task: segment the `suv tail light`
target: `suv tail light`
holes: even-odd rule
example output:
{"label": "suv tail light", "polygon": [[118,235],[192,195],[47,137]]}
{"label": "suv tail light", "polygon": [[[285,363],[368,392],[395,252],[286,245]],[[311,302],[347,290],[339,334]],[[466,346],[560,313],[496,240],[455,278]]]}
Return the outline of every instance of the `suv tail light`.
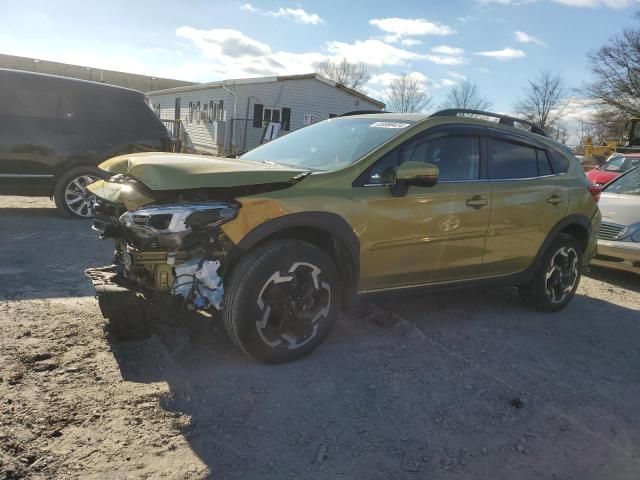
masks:
{"label": "suv tail light", "polygon": [[593,197],[596,202],[599,202],[602,190],[601,186],[595,183],[590,183],[587,188]]}

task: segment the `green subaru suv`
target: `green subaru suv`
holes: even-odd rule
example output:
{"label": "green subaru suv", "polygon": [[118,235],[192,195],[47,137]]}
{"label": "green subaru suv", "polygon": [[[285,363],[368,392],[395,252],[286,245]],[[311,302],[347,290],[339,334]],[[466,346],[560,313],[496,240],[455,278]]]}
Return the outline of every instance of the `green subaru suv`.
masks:
{"label": "green subaru suv", "polygon": [[96,290],[103,316],[109,318],[113,334],[134,335],[158,315],[183,309],[221,317],[230,338],[249,355],[268,364],[293,360],[311,353],[328,334],[340,310],[350,305],[358,294],[436,286],[482,285],[496,282],[517,287],[525,302],[542,311],[558,311],[571,300],[579,283],[581,271],[594,254],[601,216],[597,204],[599,190],[588,182],[577,160],[566,147],[552,140],[536,126],[512,117],[467,110],[446,110],[430,115],[384,113],[344,116],[323,121],[288,134],[234,159],[165,153],[144,153],[115,157],[100,165],[105,178],[89,186],[94,199],[94,229],[116,242],[112,265],[86,270]]}

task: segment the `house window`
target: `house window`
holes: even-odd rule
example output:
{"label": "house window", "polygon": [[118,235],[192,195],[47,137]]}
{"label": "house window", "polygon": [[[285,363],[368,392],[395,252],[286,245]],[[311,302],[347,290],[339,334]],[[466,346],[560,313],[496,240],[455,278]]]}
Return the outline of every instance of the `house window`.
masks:
{"label": "house window", "polygon": [[188,123],[192,123],[193,122],[194,110],[194,104],[191,100],[189,103],[188,122]]}
{"label": "house window", "polygon": [[290,128],[290,123],[291,109],[285,107],[281,109],[273,108],[264,108],[264,105],[260,104],[254,104],[254,108],[253,127],[260,128],[266,127],[268,123],[280,123],[282,130],[288,131]]}
{"label": "house window", "polygon": [[290,130],[290,126],[291,110],[290,108],[285,107],[283,108],[282,109],[282,130],[284,131],[288,131]]}
{"label": "house window", "polygon": [[209,114],[208,119],[210,123],[217,121],[223,121],[223,108],[224,104],[223,100],[215,101],[209,101]]}
{"label": "house window", "polygon": [[200,115],[201,109],[201,105],[200,101],[198,101],[196,102],[195,111],[195,115],[197,123],[200,123],[201,121],[201,113]]}
{"label": "house window", "polygon": [[254,104],[253,121],[253,127],[260,128],[262,128],[262,123],[264,106],[261,104]]}

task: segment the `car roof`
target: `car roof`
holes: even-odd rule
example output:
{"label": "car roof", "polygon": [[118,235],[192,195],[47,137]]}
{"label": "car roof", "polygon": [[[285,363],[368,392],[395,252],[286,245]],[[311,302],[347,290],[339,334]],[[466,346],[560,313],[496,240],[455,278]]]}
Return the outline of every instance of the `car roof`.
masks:
{"label": "car roof", "polygon": [[381,112],[377,113],[363,114],[346,117],[337,117],[340,118],[363,118],[377,121],[396,122],[408,121],[415,123],[420,123],[432,121],[436,124],[442,124],[453,123],[483,126],[525,136],[542,142],[561,150],[567,149],[564,145],[547,136],[541,135],[524,128],[506,125],[495,121],[478,118],[478,116],[460,116],[456,115],[438,116],[422,113],[409,113]]}
{"label": "car roof", "polygon": [[81,79],[50,74],[10,69],[0,68],[0,75],[3,75],[20,79],[21,77],[26,78],[32,78],[44,80],[48,79],[66,83],[70,85],[84,85],[105,90],[116,92],[126,92],[144,95],[144,93],[137,90],[115,85],[108,84],[100,82]]}

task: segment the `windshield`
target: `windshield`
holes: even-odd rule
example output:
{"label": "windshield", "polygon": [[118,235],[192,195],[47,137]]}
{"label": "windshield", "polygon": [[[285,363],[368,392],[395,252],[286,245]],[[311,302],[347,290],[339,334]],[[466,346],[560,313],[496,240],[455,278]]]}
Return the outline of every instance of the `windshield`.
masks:
{"label": "windshield", "polygon": [[325,171],[338,169],[352,163],[393,137],[406,130],[414,122],[406,121],[381,121],[377,119],[348,117],[331,119],[297,130],[248,152],[240,157],[243,159],[262,162],[273,162],[279,164],[313,170]]}
{"label": "windshield", "polygon": [[604,192],[608,193],[630,195],[640,195],[640,167],[636,167],[628,173],[619,177],[605,187]]}

